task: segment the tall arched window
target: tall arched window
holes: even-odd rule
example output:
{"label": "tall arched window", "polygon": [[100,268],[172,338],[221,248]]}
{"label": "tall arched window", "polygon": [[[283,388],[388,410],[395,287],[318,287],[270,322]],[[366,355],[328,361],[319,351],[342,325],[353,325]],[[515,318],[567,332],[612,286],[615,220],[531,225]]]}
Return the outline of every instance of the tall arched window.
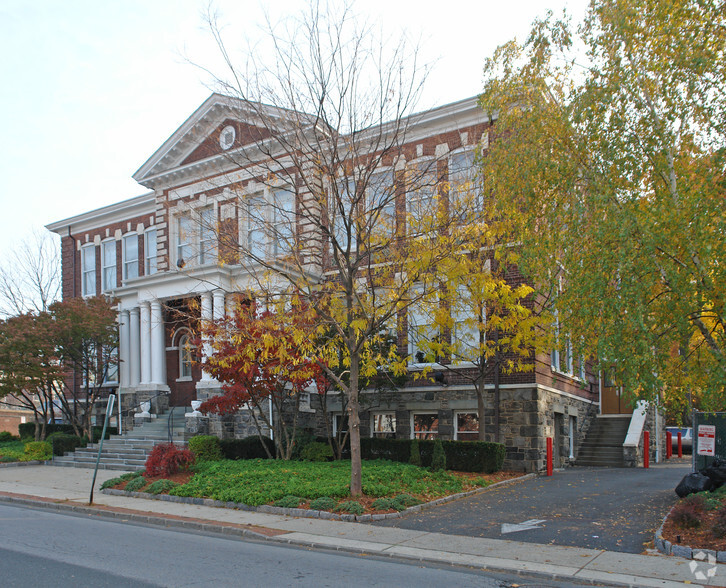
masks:
{"label": "tall arched window", "polygon": [[190,338],[188,334],[185,334],[180,337],[178,345],[179,355],[179,379],[192,379],[192,359]]}

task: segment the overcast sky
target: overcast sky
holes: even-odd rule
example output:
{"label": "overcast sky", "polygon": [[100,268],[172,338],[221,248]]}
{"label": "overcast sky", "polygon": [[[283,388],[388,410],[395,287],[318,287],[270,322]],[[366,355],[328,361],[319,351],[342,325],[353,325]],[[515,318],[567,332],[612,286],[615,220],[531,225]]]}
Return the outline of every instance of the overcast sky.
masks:
{"label": "overcast sky", "polygon": [[[17,243],[48,223],[147,192],[130,177],[210,94],[208,74],[187,63],[184,56],[201,65],[215,67],[219,59],[202,16],[209,2],[203,0],[0,0],[0,204],[0,263]],[[523,41],[532,20],[549,9],[559,13],[565,5],[579,22],[586,8],[586,0],[437,1],[365,0],[355,4],[356,11],[373,20],[380,20],[392,36],[404,28],[412,37],[421,39],[423,61],[435,62],[421,104],[426,107],[444,104],[479,93],[482,86],[482,62],[500,44],[515,37]],[[303,6],[301,0],[219,0],[213,3],[227,31],[255,42],[266,10],[274,22]]]}

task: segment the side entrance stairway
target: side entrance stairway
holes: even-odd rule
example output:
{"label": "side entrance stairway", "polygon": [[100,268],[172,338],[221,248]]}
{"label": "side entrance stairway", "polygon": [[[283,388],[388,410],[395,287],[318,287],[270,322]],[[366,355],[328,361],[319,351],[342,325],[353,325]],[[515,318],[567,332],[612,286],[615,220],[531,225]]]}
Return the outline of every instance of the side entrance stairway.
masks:
{"label": "side entrance stairway", "polygon": [[[143,470],[148,456],[155,445],[169,442],[169,414],[173,410],[173,421],[172,438],[173,442],[180,445],[184,443],[185,411],[189,409],[185,407],[174,407],[150,422],[143,423],[122,435],[114,435],[103,442],[103,449],[98,469],[133,471]],[[67,454],[62,457],[54,457],[53,465],[73,467],[93,468],[98,454],[98,443],[94,443]]]}
{"label": "side entrance stairway", "polygon": [[580,446],[574,466],[625,467],[623,455],[623,443],[627,434],[631,419],[630,415],[619,416],[597,417],[591,426],[584,441]]}

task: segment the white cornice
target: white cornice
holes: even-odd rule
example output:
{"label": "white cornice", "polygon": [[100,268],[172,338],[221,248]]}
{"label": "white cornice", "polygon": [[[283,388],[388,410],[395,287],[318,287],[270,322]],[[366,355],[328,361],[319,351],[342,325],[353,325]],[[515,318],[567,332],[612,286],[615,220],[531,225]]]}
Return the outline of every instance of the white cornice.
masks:
{"label": "white cornice", "polygon": [[155,210],[155,192],[151,192],[94,210],[46,225],[46,229],[61,235],[65,235],[69,228],[75,233],[100,227],[119,222],[127,221],[132,218],[148,214],[153,214]]}

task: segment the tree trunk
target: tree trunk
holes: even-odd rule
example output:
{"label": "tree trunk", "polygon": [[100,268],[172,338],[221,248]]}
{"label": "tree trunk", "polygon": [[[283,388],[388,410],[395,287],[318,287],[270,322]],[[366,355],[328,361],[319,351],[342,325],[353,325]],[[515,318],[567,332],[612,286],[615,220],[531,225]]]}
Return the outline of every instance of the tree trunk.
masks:
{"label": "tree trunk", "polygon": [[484,374],[481,374],[474,383],[477,397],[477,414],[479,423],[478,438],[479,441],[486,441],[485,418],[485,379]]}
{"label": "tree trunk", "polygon": [[362,495],[362,468],[360,444],[360,429],[358,389],[359,363],[360,359],[357,351],[350,353],[350,376],[348,410],[348,424],[350,435],[351,461],[351,475],[350,492],[353,497]]}

